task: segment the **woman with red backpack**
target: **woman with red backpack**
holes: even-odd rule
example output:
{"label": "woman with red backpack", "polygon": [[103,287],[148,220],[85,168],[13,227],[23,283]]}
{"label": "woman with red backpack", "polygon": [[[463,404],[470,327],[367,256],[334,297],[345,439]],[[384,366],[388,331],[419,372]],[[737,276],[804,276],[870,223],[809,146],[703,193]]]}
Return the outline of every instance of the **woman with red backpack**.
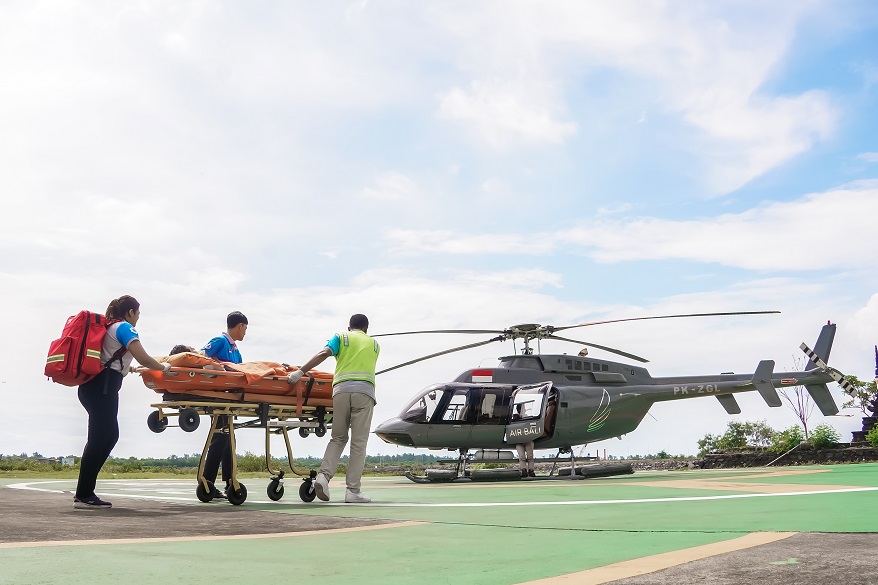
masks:
{"label": "woman with red backpack", "polygon": [[102,343],[101,354],[101,364],[105,364],[104,369],[92,379],[80,385],[78,389],[79,400],[88,414],[88,436],[81,460],[79,476],[74,501],[74,509],[97,509],[110,508],[112,503],[99,499],[94,492],[99,471],[108,458],[119,437],[118,414],[119,394],[124,376],[129,372],[132,360],[136,359],[141,365],[153,370],[167,370],[171,365],[159,362],[149,355],[143,347],[134,328],[140,317],[140,304],[133,296],[125,295],[110,302],[105,315],[110,324]]}

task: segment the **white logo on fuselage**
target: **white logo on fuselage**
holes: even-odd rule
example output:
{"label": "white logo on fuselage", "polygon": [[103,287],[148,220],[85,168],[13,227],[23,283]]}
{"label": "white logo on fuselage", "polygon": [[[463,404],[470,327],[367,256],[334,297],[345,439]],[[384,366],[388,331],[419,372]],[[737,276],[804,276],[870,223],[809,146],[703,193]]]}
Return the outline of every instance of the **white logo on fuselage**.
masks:
{"label": "white logo on fuselage", "polygon": [[521,437],[525,436],[542,434],[542,426],[530,426],[528,427],[523,427],[511,429],[509,436],[514,437]]}

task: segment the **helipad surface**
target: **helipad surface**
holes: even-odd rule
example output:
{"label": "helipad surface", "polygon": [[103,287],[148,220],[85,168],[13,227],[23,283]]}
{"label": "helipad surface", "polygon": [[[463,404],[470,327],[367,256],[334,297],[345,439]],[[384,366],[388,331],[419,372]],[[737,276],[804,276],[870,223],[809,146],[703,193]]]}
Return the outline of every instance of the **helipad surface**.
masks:
{"label": "helipad surface", "polygon": [[[878,463],[834,466],[646,473],[583,481],[419,485],[402,478],[365,478],[363,490],[373,498],[373,504],[303,503],[297,496],[298,479],[287,479],[284,499],[272,503],[265,494],[267,479],[244,480],[250,496],[240,508],[224,502],[199,503],[194,494],[194,480],[101,480],[97,493],[115,504],[110,511],[73,510],[70,480],[5,480],[0,492],[0,584],[73,583],[254,583],[307,580],[322,584],[482,583],[488,585],[532,582],[645,584],[728,583],[878,583],[870,552],[878,543]],[[344,497],[343,477],[331,482],[332,499]]]}

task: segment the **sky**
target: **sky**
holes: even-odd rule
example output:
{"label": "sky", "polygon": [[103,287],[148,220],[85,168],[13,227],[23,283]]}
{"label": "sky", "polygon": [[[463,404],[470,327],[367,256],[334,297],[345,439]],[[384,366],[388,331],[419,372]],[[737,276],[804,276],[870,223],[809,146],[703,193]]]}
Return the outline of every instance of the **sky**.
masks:
{"label": "sky", "polygon": [[[501,329],[520,323],[566,326],[588,321],[680,313],[779,310],[781,314],[619,323],[572,330],[576,338],[645,356],[652,376],[751,373],[762,359],[776,360],[776,370],[794,370],[826,321],[839,324],[829,365],[871,381],[878,333],[878,5],[867,0],[785,2],[623,1],[344,2],[70,1],[0,0],[0,288],[6,311],[0,354],[0,390],[7,413],[0,434],[0,454],[81,455],[87,419],[73,389],[54,384],[42,376],[46,352],[69,316],[83,309],[103,312],[111,299],[128,293],[141,301],[140,337],[148,353],[164,356],[177,342],[200,346],[225,328],[225,315],[240,309],[251,323],[240,349],[245,359],[304,363],[357,312],[369,315],[371,334],[430,329]],[[656,404],[635,432],[585,448],[618,456],[653,453],[694,454],[703,435],[723,433],[729,421],[765,421],[778,430],[797,424],[791,408],[768,408],[755,392],[737,396],[744,414],[730,417],[712,397]],[[190,435],[175,428],[153,435],[145,421],[158,397],[131,374],[122,385],[118,457],[160,457],[201,452],[208,424]],[[455,353],[379,375],[373,426],[395,415],[417,390],[515,352],[508,342]],[[457,334],[383,338],[379,368],[484,338]],[[863,416],[856,408],[826,419],[815,409],[809,425],[830,424],[848,441]],[[321,456],[329,437],[295,437],[293,454]],[[238,452],[263,453],[261,430],[238,433]],[[371,436],[369,454],[410,453]],[[579,346],[543,342],[542,353],[578,353]]]}

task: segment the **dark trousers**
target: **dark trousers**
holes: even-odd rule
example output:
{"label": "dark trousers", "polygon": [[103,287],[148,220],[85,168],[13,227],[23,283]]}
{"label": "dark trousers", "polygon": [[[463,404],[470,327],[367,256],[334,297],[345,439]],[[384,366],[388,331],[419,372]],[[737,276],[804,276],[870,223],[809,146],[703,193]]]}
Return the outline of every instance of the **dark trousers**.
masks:
{"label": "dark trousers", "polygon": [[99,471],[108,458],[119,437],[118,415],[119,393],[123,378],[120,372],[110,369],[105,369],[93,379],[78,388],[78,399],[88,413],[88,435],[81,459],[79,477],[76,490],[76,497],[83,498],[93,496]]}
{"label": "dark trousers", "polygon": [[[232,479],[232,457],[230,441],[230,437],[228,433],[217,432],[212,438],[205,461],[204,470],[204,477],[212,483],[216,483],[216,478],[222,462],[222,480],[227,483]],[[228,424],[227,415],[223,415],[218,418],[218,429],[225,428]]]}

